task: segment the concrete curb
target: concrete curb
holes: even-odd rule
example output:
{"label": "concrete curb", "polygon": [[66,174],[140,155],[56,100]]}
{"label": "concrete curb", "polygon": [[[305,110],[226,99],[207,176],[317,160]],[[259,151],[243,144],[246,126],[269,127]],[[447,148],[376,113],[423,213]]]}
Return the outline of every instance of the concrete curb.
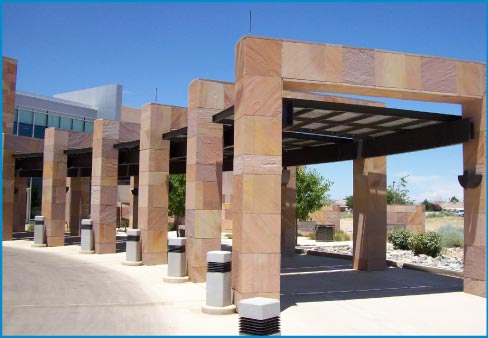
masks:
{"label": "concrete curb", "polygon": [[236,307],[233,303],[231,305],[223,307],[217,307],[205,305],[202,305],[202,312],[206,314],[213,315],[225,315],[232,314],[236,313]]}
{"label": "concrete curb", "polygon": [[189,281],[189,276],[182,277],[178,277],[164,276],[163,279],[164,282],[169,283],[184,283]]}
{"label": "concrete curb", "polygon": [[93,250],[80,250],[80,252],[78,253],[83,254],[93,254],[96,252]]}
{"label": "concrete curb", "polygon": [[121,264],[127,266],[142,266],[143,264],[143,262],[141,261],[134,262],[132,261],[122,261]]}
{"label": "concrete curb", "polygon": [[[464,278],[464,272],[455,271],[438,268],[435,267],[425,266],[413,263],[399,262],[391,260],[386,260],[386,265],[399,268],[403,268],[420,271],[427,272],[439,275],[443,275],[458,278]],[[352,256],[350,255],[317,251],[309,249],[297,248],[296,247],[295,252],[300,254],[304,254],[312,256],[318,256],[348,260],[352,260]]]}
{"label": "concrete curb", "polygon": [[45,244],[32,244],[31,247],[35,247],[39,248],[43,247],[47,247],[47,245]]}

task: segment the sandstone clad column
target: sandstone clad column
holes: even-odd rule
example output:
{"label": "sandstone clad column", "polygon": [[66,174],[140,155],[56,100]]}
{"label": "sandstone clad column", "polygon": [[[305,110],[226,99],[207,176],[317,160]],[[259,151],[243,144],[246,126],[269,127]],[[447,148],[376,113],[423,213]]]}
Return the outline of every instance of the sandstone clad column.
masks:
{"label": "sandstone clad column", "polygon": [[258,296],[279,299],[280,295],[281,223],[282,132],[282,94],[281,61],[282,41],[246,37],[240,40],[236,48],[236,92],[234,122],[234,128],[233,243],[232,261],[234,304],[238,305],[240,300]]}
{"label": "sandstone clad column", "polygon": [[282,183],[281,204],[282,202],[281,227],[281,253],[285,256],[292,256],[295,254],[296,236],[296,167],[288,167],[289,174],[284,174],[284,179],[288,178],[288,182],[285,184]]}
{"label": "sandstone clad column", "polygon": [[70,232],[70,236],[80,236],[81,214],[81,177],[69,177],[69,189],[67,193],[67,204],[69,207],[67,210],[68,217],[67,218],[69,224]]}
{"label": "sandstone clad column", "polygon": [[64,245],[65,222],[66,206],[66,186],[67,164],[67,157],[63,152],[68,149],[69,131],[52,128],[47,128],[45,132],[43,166],[42,208],[42,214],[45,218],[46,233],[47,239],[47,246],[60,246]]}
{"label": "sandstone clad column", "polygon": [[187,150],[185,232],[187,239],[188,276],[192,282],[202,282],[206,280],[207,252],[212,251],[220,251],[221,239],[222,205],[222,171],[223,149],[223,125],[212,123],[212,116],[221,111],[233,102],[233,84],[200,80],[193,80],[189,87]]}
{"label": "sandstone clad column", "polygon": [[373,271],[386,269],[386,246],[387,234],[386,211],[386,157],[377,157],[375,158],[361,159],[353,160],[353,202],[354,206],[353,223],[353,268],[357,270]]}
{"label": "sandstone clad column", "polygon": [[155,104],[147,104],[142,107],[141,120],[140,141],[139,185],[138,192],[138,227],[141,231],[142,257],[143,264],[148,265],[163,264],[167,263],[168,204],[169,165],[170,141],[162,140],[162,134],[170,130],[171,116],[171,107]]}
{"label": "sandstone clad column", "polygon": [[24,177],[15,177],[15,181],[14,196],[15,196],[14,203],[14,221],[13,232],[21,232],[25,231],[26,211],[27,194],[26,190],[28,181],[28,178]]}
{"label": "sandstone clad column", "polygon": [[463,118],[470,118],[474,128],[474,139],[468,142],[463,144],[463,155],[464,163],[463,168],[469,172],[483,175],[479,187],[464,190],[464,291],[479,296],[486,297],[486,146],[485,142],[486,138],[486,92],[483,99],[476,102],[466,103],[462,105],[462,114]]}
{"label": "sandstone clad column", "polygon": [[116,229],[117,207],[118,150],[113,148],[114,144],[118,143],[119,133],[119,123],[116,121],[97,119],[94,123],[93,146],[92,173],[91,200],[91,218],[93,222],[93,228],[95,244],[95,252],[98,254],[111,253],[115,253],[116,249]]}
{"label": "sandstone clad column", "polygon": [[138,188],[139,176],[131,176],[130,179],[130,200],[131,212],[129,222],[129,228],[133,229],[137,229],[138,227]]}
{"label": "sandstone clad column", "polygon": [[[2,143],[4,148],[2,154],[2,240],[8,240],[12,239],[12,232],[14,221],[14,191],[15,169],[15,161],[12,156],[13,152],[5,149],[5,135],[2,135]],[[13,133],[14,110],[16,85],[17,65],[17,61],[6,57],[2,57],[2,133],[10,135]]]}

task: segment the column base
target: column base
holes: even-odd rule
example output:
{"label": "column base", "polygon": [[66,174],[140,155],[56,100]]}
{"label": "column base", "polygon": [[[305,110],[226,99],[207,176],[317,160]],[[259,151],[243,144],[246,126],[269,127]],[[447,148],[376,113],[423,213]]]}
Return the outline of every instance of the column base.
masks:
{"label": "column base", "polygon": [[142,266],[143,264],[143,262],[141,261],[135,261],[137,262],[131,261],[121,261],[122,265],[129,266]]}
{"label": "column base", "polygon": [[93,254],[96,252],[93,250],[80,250],[80,252],[78,253],[83,254]]}
{"label": "column base", "polygon": [[47,244],[32,244],[31,247],[47,247]]}
{"label": "column base", "polygon": [[206,314],[213,315],[225,315],[232,314],[236,313],[236,307],[233,303],[231,305],[223,307],[219,307],[204,305],[202,305],[202,312]]}
{"label": "column base", "polygon": [[177,277],[165,276],[164,278],[163,276],[163,281],[167,283],[184,283],[189,281],[189,277],[187,276],[181,277]]}

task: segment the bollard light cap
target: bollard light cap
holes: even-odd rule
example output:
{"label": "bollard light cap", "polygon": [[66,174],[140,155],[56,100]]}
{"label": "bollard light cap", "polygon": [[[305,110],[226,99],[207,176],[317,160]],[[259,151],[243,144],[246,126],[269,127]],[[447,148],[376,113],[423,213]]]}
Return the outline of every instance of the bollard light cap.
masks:
{"label": "bollard light cap", "polygon": [[239,316],[242,317],[259,320],[263,320],[279,316],[281,311],[280,310],[280,301],[275,299],[260,297],[256,297],[243,300],[239,302]]}
{"label": "bollard light cap", "polygon": [[168,245],[183,246],[187,245],[186,244],[186,238],[184,237],[180,237],[178,238],[172,238],[168,239]]}
{"label": "bollard light cap", "polygon": [[82,225],[92,225],[93,223],[92,219],[82,219],[81,224]]}
{"label": "bollard light cap", "polygon": [[45,217],[46,216],[35,216],[35,221],[44,221]]}
{"label": "bollard light cap", "polygon": [[127,229],[127,235],[130,236],[140,236],[140,234],[141,230],[139,229]]}
{"label": "bollard light cap", "polygon": [[207,262],[208,262],[222,263],[231,262],[232,258],[232,256],[231,252],[225,251],[209,251],[207,254]]}

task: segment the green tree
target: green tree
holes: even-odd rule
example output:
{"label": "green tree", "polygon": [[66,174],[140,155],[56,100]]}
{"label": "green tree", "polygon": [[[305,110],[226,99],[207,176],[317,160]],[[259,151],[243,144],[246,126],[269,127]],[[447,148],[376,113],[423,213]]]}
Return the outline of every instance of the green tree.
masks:
{"label": "green tree", "polygon": [[327,193],[330,189],[333,182],[322,177],[316,169],[303,169],[298,166],[296,177],[296,194],[297,198],[296,211],[297,219],[301,221],[305,221],[308,219],[308,215],[320,209],[329,202]]}
{"label": "green tree", "polygon": [[454,196],[450,198],[449,201],[449,202],[453,203],[457,203],[460,201],[455,197],[457,196]]}
{"label": "green tree", "polygon": [[425,210],[428,211],[442,211],[442,209],[438,204],[432,203],[426,199],[421,203],[425,206]]}
{"label": "green tree", "polygon": [[174,216],[175,218],[175,223],[177,223],[179,219],[183,218],[185,214],[185,201],[186,179],[186,175],[182,174],[175,174],[173,175],[169,175],[169,182],[170,186],[168,211],[169,215]]}
{"label": "green tree", "polygon": [[387,186],[387,204],[402,204],[404,205],[413,204],[408,195],[409,191],[406,187],[407,186],[407,182],[406,178],[409,176],[401,177],[398,183],[393,181],[392,185]]}
{"label": "green tree", "polygon": [[348,208],[353,209],[353,197],[354,196],[350,195],[346,197],[345,196],[346,205]]}

